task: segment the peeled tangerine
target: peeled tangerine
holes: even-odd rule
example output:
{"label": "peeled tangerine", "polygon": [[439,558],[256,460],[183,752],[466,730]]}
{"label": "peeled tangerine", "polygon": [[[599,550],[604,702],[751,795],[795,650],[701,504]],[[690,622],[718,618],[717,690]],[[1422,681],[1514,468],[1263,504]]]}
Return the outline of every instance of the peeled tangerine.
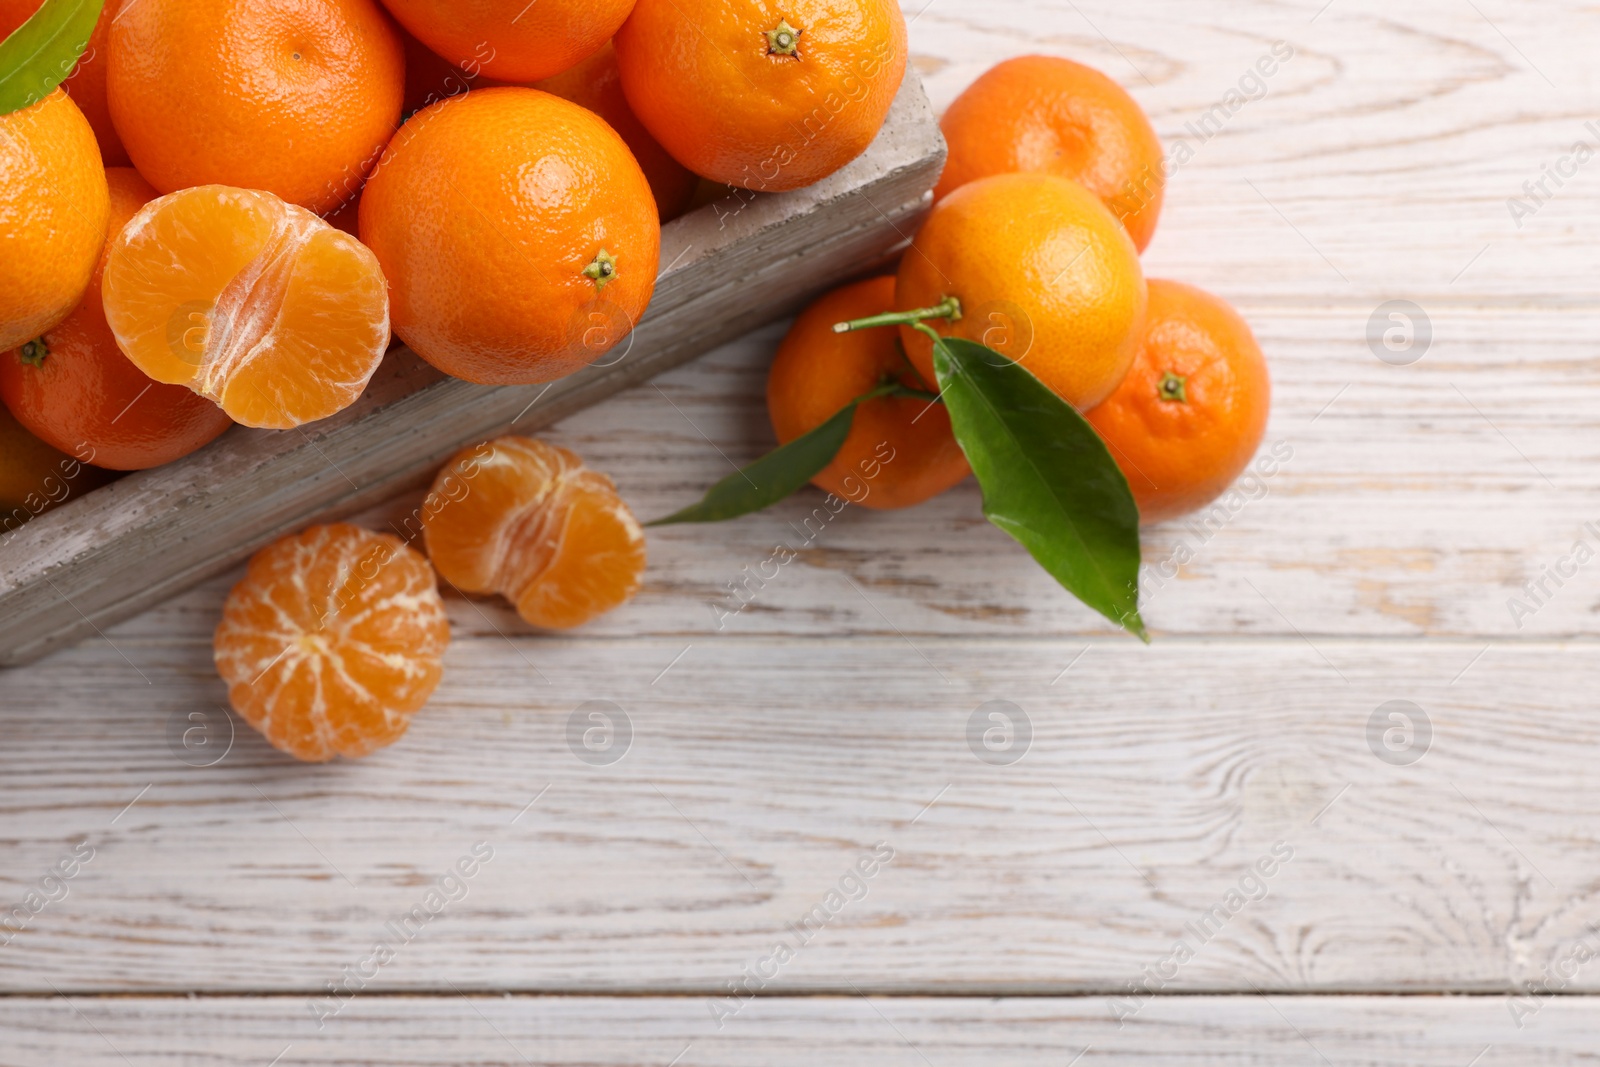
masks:
{"label": "peeled tangerine", "polygon": [[337,755],[359,758],[396,741],[438,685],[450,630],[429,561],[395,537],[343,523],[311,528],[268,545],[252,558],[245,576],[230,593],[214,637],[214,658],[234,709],[276,747],[303,761],[325,761]]}
{"label": "peeled tangerine", "polygon": [[423,512],[426,547],[440,576],[466,593],[500,593],[512,602],[523,619],[534,626],[556,629],[575,627],[625,602],[638,590],[646,561],[643,530],[606,475],[586,468],[573,452],[525,437],[505,436],[458,453],[439,473]]}
{"label": "peeled tangerine", "polygon": [[375,256],[354,237],[270,193],[209,184],[181,190],[152,201],[131,219],[111,247],[102,282],[106,318],[120,348],[145,374],[159,382],[183,385],[215,402],[235,421],[252,427],[289,428],[334,414],[357,399],[382,359],[390,338],[387,284]]}

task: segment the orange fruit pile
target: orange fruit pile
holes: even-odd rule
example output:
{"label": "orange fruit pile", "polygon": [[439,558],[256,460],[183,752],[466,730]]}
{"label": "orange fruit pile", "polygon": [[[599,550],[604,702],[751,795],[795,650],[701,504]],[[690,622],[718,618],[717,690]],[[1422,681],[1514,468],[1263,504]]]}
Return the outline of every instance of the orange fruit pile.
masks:
{"label": "orange fruit pile", "polygon": [[[1165,191],[1166,165],[1149,119],[1127,93],[1099,72],[1064,59],[1028,55],[998,64],[957,97],[940,122],[950,150],[932,209],[899,264],[892,298],[852,302],[864,286],[836,290],[815,307],[837,301],[840,324],[890,310],[901,313],[899,332],[905,357],[923,382],[933,382],[933,341],[907,318],[941,335],[978,342],[1020,363],[1053,392],[1086,415],[1125,475],[1144,523],[1158,523],[1204,506],[1221,495],[1248,464],[1265,434],[1271,390],[1265,359],[1246,322],[1221,298],[1175,282],[1145,282],[1139,255],[1154,234]],[[823,391],[821,367],[843,359],[839,342],[814,329],[806,312],[796,323],[772,365],[768,389],[775,430],[783,443],[816,426],[870,386],[865,350],[849,358],[862,373],[833,392]],[[836,494],[861,447],[854,431],[836,462],[814,480]],[[943,489],[936,479],[902,502],[913,503]],[[943,437],[923,446],[928,457],[949,446]],[[878,380],[897,372],[885,352]],[[901,499],[885,494],[876,506],[899,506]],[[889,473],[890,486],[911,467]]]}
{"label": "orange fruit pile", "polygon": [[[446,375],[493,385],[553,381],[589,365],[628,336],[648,309],[658,272],[662,222],[688,210],[705,179],[769,193],[804,187],[839,172],[877,137],[907,70],[907,26],[894,0],[487,0],[107,0],[85,55],[60,89],[0,120],[0,501],[19,521],[107,477],[84,465],[147,469],[201,448],[231,425],[285,430],[328,418],[359,400],[395,335]],[[1138,104],[1106,76],[1065,60],[1032,55],[997,65],[954,102],[941,123],[951,151],[934,206],[893,276],[862,280],[820,298],[797,319],[772,363],[766,402],[779,441],[794,441],[858,399],[848,437],[815,484],[870,508],[908,507],[941,493],[970,472],[937,393],[930,338],[911,328],[839,335],[832,325],[878,312],[946,306],[933,329],[993,346],[1089,416],[1125,469],[1147,522],[1205,504],[1238,475],[1263,435],[1270,388],[1260,351],[1243,320],[1217,298],[1172,282],[1146,283],[1138,256],[1154,234],[1166,186],[1160,143]],[[365,755],[397,739],[440,681],[448,628],[435,574],[466,595],[501,594],[532,627],[573,628],[623,604],[641,588],[644,533],[610,479],[558,446],[508,435],[459,453],[440,472],[421,519],[428,559],[395,538],[344,524],[316,527],[261,549],[227,599],[214,653],[234,707],[274,745],[302,760]],[[0,35],[28,19],[40,0],[0,0]]]}
{"label": "orange fruit pile", "polygon": [[231,590],[214,636],[214,658],[234,709],[276,747],[301,760],[322,761],[337,755],[361,757],[398,740],[439,683],[450,629],[429,563],[396,537],[338,523],[279,540],[254,554],[243,579]]}
{"label": "orange fruit pile", "polygon": [[[691,0],[686,14],[664,0],[543,0],[329,0],[280,6],[255,0],[109,0],[61,91],[0,121],[0,353],[40,341],[83,302],[82,321],[100,321],[85,292],[108,235],[104,167],[129,163],[161,197],[113,238],[99,300],[116,345],[151,382],[188,387],[231,420],[262,428],[289,428],[329,416],[356,401],[382,355],[392,300],[394,333],[444,372],[487,385],[551,381],[591,363],[627,336],[648,307],[658,266],[660,222],[686,210],[706,177],[767,189],[790,189],[826,177],[860,153],[879,129],[905,70],[905,24],[892,0],[803,0],[778,16],[744,0]],[[128,468],[178,457],[200,432],[180,417],[170,448],[138,447],[115,461]],[[111,457],[130,428],[58,411],[48,421],[89,425],[89,443]],[[0,0],[0,33],[9,34],[38,11],[41,0]],[[124,387],[141,384],[112,359],[95,360]],[[370,255],[315,223],[308,211],[370,248]],[[26,421],[44,402],[19,400]],[[51,388],[57,409],[74,387]]]}
{"label": "orange fruit pile", "polygon": [[[894,0],[798,0],[780,12],[743,0],[328,0],[280,5],[256,0],[107,0],[83,54],[62,63],[63,89],[0,118],[0,427],[7,449],[0,484],[14,524],[104,479],[82,456],[121,470],[159,466],[204,446],[234,423],[265,430],[296,428],[343,411],[363,394],[395,334],[443,372],[486,385],[552,381],[590,364],[627,337],[648,308],[658,271],[661,223],[689,209],[706,178],[770,191],[818,182],[859,155],[878,133],[906,69],[906,27]],[[229,599],[215,649],[235,707],[277,746],[304,760],[363,754],[394,740],[437,682],[446,633],[429,563],[393,540],[341,525],[315,528],[262,549]],[[425,541],[444,577],[467,593],[503,593],[533,626],[571,628],[621,604],[638,590],[645,563],[643,531],[608,479],[563,449],[509,436],[458,456],[439,478],[472,479],[470,493],[428,513]],[[966,471],[942,411],[898,395],[863,404],[855,442],[895,451],[900,463],[874,507],[931,495]],[[811,400],[774,396],[774,420],[801,427],[852,382],[919,378],[882,339],[837,340],[827,367],[796,366]],[[38,12],[40,0],[0,0],[0,37]]]}

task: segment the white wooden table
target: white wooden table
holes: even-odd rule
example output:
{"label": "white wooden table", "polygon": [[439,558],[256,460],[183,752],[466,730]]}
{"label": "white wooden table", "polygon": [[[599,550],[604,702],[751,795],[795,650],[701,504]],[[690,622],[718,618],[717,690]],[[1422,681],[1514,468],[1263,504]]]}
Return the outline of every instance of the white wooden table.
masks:
{"label": "white wooden table", "polygon": [[[909,12],[915,63],[940,108],[993,61],[1035,49],[1093,62],[1132,89],[1170,146],[1189,140],[1147,268],[1222,292],[1250,317],[1271,359],[1276,396],[1268,438],[1291,457],[1209,533],[1178,523],[1147,532],[1147,560],[1194,557],[1149,597],[1150,649],[1108,630],[982,520],[971,483],[913,512],[843,512],[720,631],[711,605],[797,528],[816,495],[723,527],[653,530],[648,584],[636,601],[577,636],[533,637],[505,609],[454,599],[445,684],[402,744],[361,763],[295,766],[244,728],[214,766],[167,740],[193,712],[225,725],[208,639],[230,576],[38,665],[0,675],[0,908],[43,886],[49,898],[0,951],[0,1065],[524,1064],[1428,1064],[1593,1063],[1600,1044],[1600,727],[1597,722],[1600,563],[1567,561],[1577,540],[1600,549],[1600,318],[1594,297],[1600,160],[1565,161],[1577,142],[1600,148],[1599,12],[1545,0],[1139,0],[935,0]],[[550,436],[609,472],[642,516],[663,514],[770,445],[762,383],[779,326],[561,424]],[[1414,301],[1431,326],[1397,365],[1374,354],[1368,323],[1389,300]],[[998,699],[1026,714],[1011,751],[979,759],[968,741],[974,711]],[[589,701],[612,701],[629,723],[602,756],[568,742],[571,716]],[[1202,140],[1192,131],[1280,39],[1295,54]],[[1569,172],[1534,211],[1517,220],[1507,203],[1549,169]],[[1549,568],[1565,575],[1516,618],[1507,603]],[[491,857],[432,897],[440,876],[473,852]],[[1411,708],[1412,733],[1382,737],[1395,708]],[[377,524],[414,506],[402,499],[366,516]]]}

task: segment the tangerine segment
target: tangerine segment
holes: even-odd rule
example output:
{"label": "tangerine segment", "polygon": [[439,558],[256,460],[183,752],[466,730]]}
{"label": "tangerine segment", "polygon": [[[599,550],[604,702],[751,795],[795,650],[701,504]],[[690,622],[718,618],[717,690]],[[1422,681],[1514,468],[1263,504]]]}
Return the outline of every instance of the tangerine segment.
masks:
{"label": "tangerine segment", "polygon": [[112,245],[102,281],[106,318],[121,349],[140,369],[158,382],[183,385],[217,403],[234,421],[253,427],[288,428],[334,414],[357,399],[381,360],[389,340],[388,288],[375,255],[355,238],[267,192],[202,185],[160,197],[136,214]]}
{"label": "tangerine segment", "polygon": [[561,629],[577,626],[624,603],[638,590],[645,565],[645,545],[641,527],[606,475],[586,468],[573,452],[529,438],[506,436],[460,452],[438,473],[424,518],[425,543],[440,576],[466,593],[500,593],[512,601],[522,619],[538,627]]}
{"label": "tangerine segment", "polygon": [[214,637],[214,659],[234,709],[277,748],[303,761],[325,761],[336,755],[359,758],[396,741],[436,688],[442,673],[442,655],[449,642],[449,628],[433,571],[426,559],[393,536],[342,523],[311,528],[268,545],[252,557],[245,576],[230,593]]}

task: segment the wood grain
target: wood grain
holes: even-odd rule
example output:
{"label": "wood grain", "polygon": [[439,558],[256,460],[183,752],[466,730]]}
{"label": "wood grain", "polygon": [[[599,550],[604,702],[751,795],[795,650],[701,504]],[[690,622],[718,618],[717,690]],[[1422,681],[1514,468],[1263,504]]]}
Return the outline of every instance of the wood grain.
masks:
{"label": "wood grain", "polygon": [[[1100,640],[745,639],[475,639],[451,647],[443,686],[402,743],[358,764],[293,765],[241,725],[231,753],[213,767],[186,766],[167,730],[225,701],[204,643],[93,642],[6,678],[5,869],[0,900],[21,899],[67,848],[86,838],[96,850],[60,904],[47,907],[0,952],[0,987],[12,991],[316,991],[354,964],[478,841],[495,850],[466,893],[370,981],[371,990],[718,991],[756,963],[880,841],[894,850],[861,899],[845,905],[765,992],[1113,993],[1159,963],[1276,845],[1294,851],[1254,900],[1201,942],[1164,991],[1504,991],[1532,979],[1593,933],[1600,845],[1587,814],[1600,804],[1600,780],[1581,754],[1600,742],[1600,727],[1575,695],[1600,684],[1594,660],[1562,645],[1521,643],[1476,662],[1470,643],[1353,641]],[[968,742],[971,721],[993,700],[1014,702],[1032,724],[1026,755],[1011,766],[981,762]],[[1391,700],[1414,701],[1432,726],[1419,763],[1397,766],[1374,754],[1368,720]],[[568,739],[569,719],[586,729],[588,701],[613,701],[632,726],[624,757],[606,766],[583,762]],[[1600,991],[1599,963],[1577,971],[1573,990]]]}
{"label": "wood grain", "polygon": [[752,1063],[783,1067],[823,1063],[848,1067],[986,1067],[999,1063],[1043,1067],[1110,1064],[1144,1067],[1262,1067],[1326,1067],[1329,1063],[1384,1067],[1465,1067],[1470,1064],[1553,1067],[1593,1063],[1599,1006],[1593,998],[1557,998],[1517,1030],[1499,998],[1251,997],[1164,997],[1119,1028],[1099,1001],[1091,999],[840,998],[755,1000],[719,1031],[697,999],[640,997],[627,999],[452,997],[358,999],[321,1031],[301,1000],[272,998],[52,1000],[0,1002],[0,1029],[9,1039],[0,1059],[7,1067],[140,1067],[192,1063],[231,1067],[264,1067],[271,1062],[339,1067],[520,1067],[526,1063],[557,1067],[745,1067]]}
{"label": "wood grain", "polygon": [[[1553,3],[1350,0],[1088,3],[1078,0],[910,0],[913,52],[936,110],[941,110],[984,69],[1008,56],[1041,51],[1087,62],[1121,82],[1148,111],[1170,154],[1186,141],[1194,152],[1169,183],[1160,226],[1145,259],[1152,275],[1184,278],[1239,298],[1315,308],[1346,306],[1369,312],[1382,299],[1409,297],[1430,310],[1467,306],[1593,310],[1593,281],[1600,259],[1593,237],[1600,214],[1600,158],[1591,158],[1519,227],[1506,203],[1583,141],[1599,148],[1600,75],[1578,42],[1594,32],[1592,13]],[[1227,115],[1211,112],[1279,40],[1295,51],[1250,99]]]}

